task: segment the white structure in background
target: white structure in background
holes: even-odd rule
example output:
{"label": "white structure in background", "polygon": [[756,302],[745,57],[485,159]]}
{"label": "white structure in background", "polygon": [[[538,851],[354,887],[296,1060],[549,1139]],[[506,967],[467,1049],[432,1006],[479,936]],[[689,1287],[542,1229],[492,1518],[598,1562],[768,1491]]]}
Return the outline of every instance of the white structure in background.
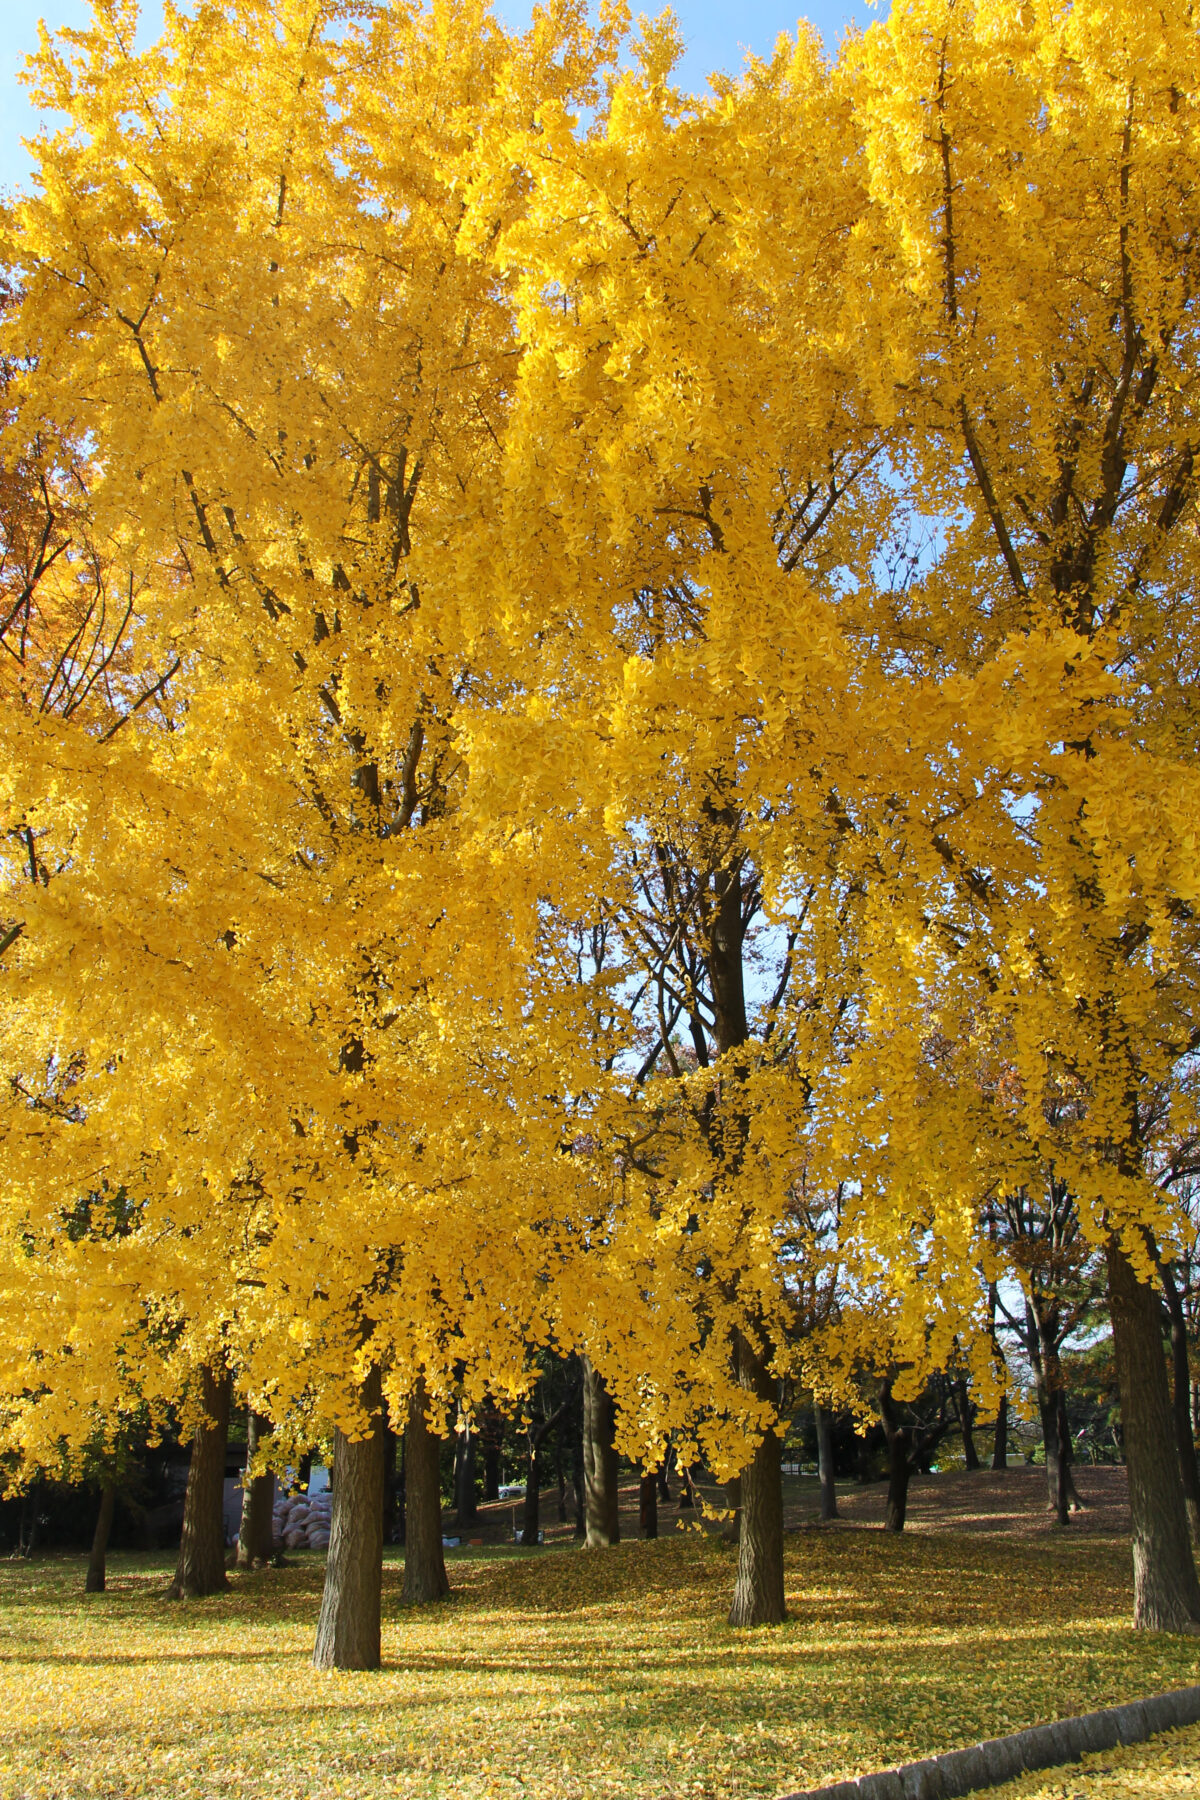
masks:
{"label": "white structure in background", "polygon": [[273,1516],[273,1539],[285,1549],[327,1549],[329,1543],[332,1496],[329,1485],[329,1470],[323,1467],[313,1467],[307,1492],[292,1496],[282,1493],[276,1499]]}

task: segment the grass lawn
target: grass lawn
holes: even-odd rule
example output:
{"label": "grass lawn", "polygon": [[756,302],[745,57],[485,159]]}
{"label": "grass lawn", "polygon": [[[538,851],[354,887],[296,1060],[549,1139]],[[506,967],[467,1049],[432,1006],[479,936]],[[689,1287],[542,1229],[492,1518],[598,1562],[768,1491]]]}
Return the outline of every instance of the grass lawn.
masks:
{"label": "grass lawn", "polygon": [[[891,1540],[875,1529],[788,1534],[788,1624],[752,1634],[726,1628],[733,1552],[695,1533],[588,1554],[571,1547],[447,1554],[455,1594],[445,1605],[415,1613],[401,1608],[399,1552],[389,1552],[385,1576],[383,1672],[321,1675],[308,1666],[323,1567],[315,1553],[288,1569],[235,1578],[229,1595],[181,1605],[164,1600],[170,1557],[113,1556],[107,1594],[85,1597],[82,1558],[0,1564],[0,1793],[5,1799],[80,1796],[381,1796],[626,1797],[767,1796],[1200,1679],[1200,1642],[1132,1632],[1128,1543],[1093,1536],[1016,1539],[933,1532]],[[1041,1796],[1078,1792],[1065,1777],[1020,1791]]]}

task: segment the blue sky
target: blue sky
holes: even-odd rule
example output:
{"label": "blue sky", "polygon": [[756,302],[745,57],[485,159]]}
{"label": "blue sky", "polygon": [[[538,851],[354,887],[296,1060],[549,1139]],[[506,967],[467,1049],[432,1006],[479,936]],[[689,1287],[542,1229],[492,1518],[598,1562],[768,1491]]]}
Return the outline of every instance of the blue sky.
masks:
{"label": "blue sky", "polygon": [[[818,27],[832,53],[851,19],[863,27],[888,9],[885,0],[874,13],[865,0],[845,5],[832,0],[742,0],[739,5],[722,4],[717,0],[677,0],[675,7],[688,48],[682,71],[682,83],[692,89],[702,88],[708,73],[715,69],[737,71],[747,49],[765,55],[781,31],[792,31],[801,12]],[[0,187],[23,184],[31,164],[19,141],[36,133],[38,121],[16,76],[26,53],[36,46],[39,17],[51,27],[84,25],[89,15],[85,0],[0,0]],[[524,23],[531,8],[521,0],[499,0],[499,11],[514,24]],[[159,13],[153,0],[144,8],[152,30]],[[634,10],[659,11],[653,0],[643,7],[633,0]]]}

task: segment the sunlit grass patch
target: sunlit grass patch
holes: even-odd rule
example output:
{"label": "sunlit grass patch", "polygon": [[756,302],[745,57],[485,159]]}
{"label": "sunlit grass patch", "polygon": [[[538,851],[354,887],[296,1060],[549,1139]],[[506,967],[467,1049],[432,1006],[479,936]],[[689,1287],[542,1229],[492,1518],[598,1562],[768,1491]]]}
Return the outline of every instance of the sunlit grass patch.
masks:
{"label": "sunlit grass patch", "polygon": [[94,1795],[397,1796],[562,1800],[599,1792],[639,1798],[765,1796],[1200,1679],[1200,1645],[1131,1631],[1128,1548],[1094,1539],[1010,1542],[945,1535],[889,1539],[879,1532],[809,1532],[788,1538],[788,1624],[757,1633],[732,1633],[725,1624],[732,1553],[695,1536],[584,1554],[572,1549],[451,1556],[452,1600],[420,1613],[401,1608],[398,1557],[390,1553],[385,1579],[384,1670],[374,1674],[320,1675],[308,1664],[323,1569],[319,1558],[237,1579],[229,1595],[181,1605],[164,1600],[167,1559],[114,1557],[108,1593],[84,1597],[81,1560],[0,1566],[0,1794],[36,1798]]}

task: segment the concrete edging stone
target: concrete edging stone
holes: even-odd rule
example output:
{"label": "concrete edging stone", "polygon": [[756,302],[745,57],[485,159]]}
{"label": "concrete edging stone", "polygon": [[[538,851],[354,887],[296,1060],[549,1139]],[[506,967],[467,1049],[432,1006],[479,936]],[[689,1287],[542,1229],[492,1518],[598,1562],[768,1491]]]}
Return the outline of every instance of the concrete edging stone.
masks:
{"label": "concrete edging stone", "polygon": [[1024,1774],[1078,1761],[1084,1754],[1137,1744],[1162,1731],[1200,1722],[1200,1689],[1199,1685],[1164,1692],[1149,1698],[1046,1724],[898,1767],[783,1796],[781,1800],[957,1800],[980,1789],[1001,1785]]}

